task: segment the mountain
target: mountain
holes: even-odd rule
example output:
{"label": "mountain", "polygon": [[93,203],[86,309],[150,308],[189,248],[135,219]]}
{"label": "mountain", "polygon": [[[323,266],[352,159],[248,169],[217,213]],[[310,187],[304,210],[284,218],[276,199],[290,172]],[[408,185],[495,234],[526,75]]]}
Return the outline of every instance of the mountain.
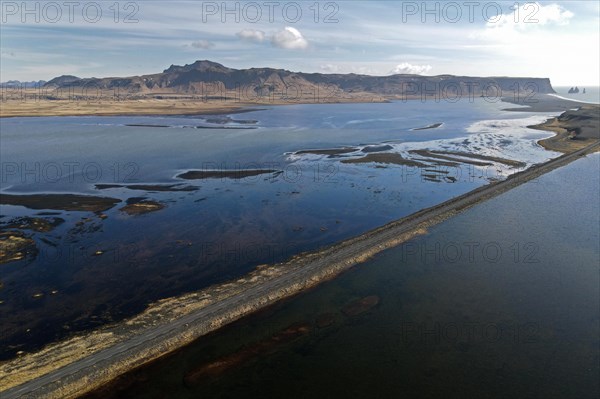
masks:
{"label": "mountain", "polygon": [[18,80],[11,80],[9,81],[0,83],[0,88],[36,88],[44,86],[44,85],[47,82],[42,80],[38,81],[30,81],[22,82]]}
{"label": "mountain", "polygon": [[163,73],[176,73],[189,72],[194,70],[199,71],[208,71],[228,73],[233,70],[217,63],[205,60],[200,60],[188,65],[182,66],[171,65],[168,69],[164,70]]}
{"label": "mountain", "polygon": [[458,95],[482,96],[496,97],[500,91],[503,96],[510,96],[518,92],[555,93],[548,78],[486,77],[474,77],[449,75],[429,76],[399,74],[387,76],[376,76],[352,74],[327,74],[294,72],[282,69],[265,68],[233,69],[208,60],[200,60],[191,64],[182,66],[172,65],[161,73],[131,77],[91,78],[82,79],[72,76],[61,76],[47,82],[45,86],[60,89],[69,88],[71,92],[81,90],[82,94],[94,92],[128,94],[136,97],[187,96],[210,98],[234,98],[252,101],[264,98],[311,98],[317,96],[331,95],[334,101],[336,96],[347,96],[373,94],[388,98],[403,96],[435,96],[443,93],[450,98]]}
{"label": "mountain", "polygon": [[55,86],[59,87],[73,83],[80,81],[81,81],[81,79],[75,76],[71,75],[63,75],[52,79],[45,84],[45,86]]}

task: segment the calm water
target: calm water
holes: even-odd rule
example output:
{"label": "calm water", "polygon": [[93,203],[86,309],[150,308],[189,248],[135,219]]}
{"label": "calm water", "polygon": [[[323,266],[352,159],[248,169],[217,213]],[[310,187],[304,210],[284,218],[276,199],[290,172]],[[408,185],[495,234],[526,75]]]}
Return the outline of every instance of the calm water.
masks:
{"label": "calm water", "polygon": [[[296,156],[293,152],[304,149],[352,146],[385,145],[404,155],[411,149],[425,148],[483,152],[536,164],[557,155],[540,148],[535,142],[548,134],[524,128],[546,116],[501,111],[506,104],[478,100],[474,103],[420,102],[373,104],[303,105],[270,108],[230,116],[245,123],[227,121],[226,127],[257,127],[252,129],[197,129],[192,127],[212,125],[202,117],[65,117],[1,119],[1,188],[4,193],[80,193],[126,199],[141,197],[165,203],[165,210],[132,218],[119,211],[120,205],[105,212],[106,220],[88,212],[53,212],[66,221],[51,232],[31,234],[40,252],[33,258],[0,266],[0,318],[3,330],[0,357],[10,357],[20,350],[30,350],[53,340],[140,312],[151,301],[199,289],[240,275],[260,264],[283,260],[300,251],[314,249],[360,233],[445,200],[513,172],[499,165],[479,168],[464,164],[441,173],[453,175],[457,182],[424,180],[424,170],[399,165],[343,164],[340,158],[311,155]],[[185,181],[174,177],[183,170],[212,169],[268,168],[281,170],[285,173],[234,180],[224,179]],[[175,183],[197,187],[193,192],[157,192],[119,188],[97,190],[94,184]],[[0,224],[5,225],[18,216],[40,216],[40,211],[7,205],[0,208]],[[439,129],[411,130],[442,121]],[[167,127],[137,127],[132,125],[158,125]]]}
{"label": "calm water", "polygon": [[[231,398],[240,397],[273,398],[387,398],[408,397],[431,398],[597,398],[599,393],[600,332],[600,154],[594,154],[503,194],[437,226],[426,235],[385,252],[328,283],[262,313],[236,323],[217,334],[206,337],[153,366],[121,378],[119,391],[104,392],[98,398]],[[251,359],[216,378],[208,379],[192,387],[184,385],[183,376],[190,370],[267,338],[296,322],[306,322],[314,326],[310,334]],[[350,301],[374,294],[381,300],[375,308],[352,318],[339,311]],[[323,313],[333,313],[334,323],[321,329],[314,322]]]}

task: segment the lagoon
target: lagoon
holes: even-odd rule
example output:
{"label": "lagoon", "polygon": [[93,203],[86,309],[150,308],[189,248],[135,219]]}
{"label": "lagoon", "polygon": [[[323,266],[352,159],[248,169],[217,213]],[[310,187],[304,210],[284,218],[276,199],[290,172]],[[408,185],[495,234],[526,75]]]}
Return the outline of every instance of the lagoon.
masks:
{"label": "lagoon", "polygon": [[[312,250],[361,233],[513,173],[517,169],[497,162],[481,167],[465,161],[449,166],[430,159],[425,167],[377,163],[348,164],[341,161],[382,150],[416,158],[410,151],[421,148],[479,153],[522,161],[529,165],[557,156],[535,144],[549,134],[524,127],[543,120],[550,114],[516,113],[501,111],[505,105],[477,99],[473,102],[397,102],[378,104],[297,105],[267,108],[229,116],[135,117],[54,117],[1,119],[2,194],[69,193],[112,197],[123,201],[152,200],[166,205],[163,210],[133,217],[115,207],[103,213],[28,209],[21,206],[1,205],[0,222],[5,229],[19,217],[61,218],[66,221],[49,232],[30,232],[38,249],[37,255],[1,266],[0,315],[3,325],[2,358],[11,358],[20,350],[31,350],[81,330],[86,330],[136,314],[152,301],[192,291],[240,276],[260,264],[281,261],[303,251]],[[237,169],[272,168],[280,173],[244,177],[185,180],[176,177],[189,170]],[[301,150],[351,148],[355,151],[334,156],[305,153]],[[174,185],[179,189],[169,191],[156,185]],[[440,123],[438,128],[414,130]],[[156,187],[113,187],[143,185]]]}

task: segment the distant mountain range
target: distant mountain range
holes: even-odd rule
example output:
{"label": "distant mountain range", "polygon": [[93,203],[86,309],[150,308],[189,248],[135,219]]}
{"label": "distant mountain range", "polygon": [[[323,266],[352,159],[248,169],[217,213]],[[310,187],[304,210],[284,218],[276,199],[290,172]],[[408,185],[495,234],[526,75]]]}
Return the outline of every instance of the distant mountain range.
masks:
{"label": "distant mountain range", "polygon": [[517,92],[555,93],[548,78],[500,77],[474,77],[449,75],[429,76],[402,74],[386,76],[376,76],[352,74],[328,74],[293,72],[282,69],[264,68],[232,69],[206,59],[182,66],[172,65],[161,73],[139,76],[99,78],[80,78],[68,75],[59,76],[43,84],[43,88],[50,98],[52,91],[77,93],[82,96],[89,95],[93,92],[126,94],[138,97],[186,96],[210,98],[241,98],[248,100],[270,97],[305,98],[328,95],[355,95],[374,94],[384,97],[435,95],[443,92],[447,95],[497,96],[499,90],[505,97]]}
{"label": "distant mountain range", "polygon": [[47,82],[43,80],[35,81],[22,82],[17,80],[11,80],[9,81],[0,83],[0,88],[36,88],[44,86]]}

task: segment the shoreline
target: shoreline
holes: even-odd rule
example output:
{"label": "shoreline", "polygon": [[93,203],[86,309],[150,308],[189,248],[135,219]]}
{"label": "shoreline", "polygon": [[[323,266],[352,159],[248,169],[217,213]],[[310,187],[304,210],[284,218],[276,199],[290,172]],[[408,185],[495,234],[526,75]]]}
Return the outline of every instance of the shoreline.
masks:
{"label": "shoreline", "polygon": [[508,97],[502,97],[501,102],[520,106],[521,107],[503,108],[502,111],[519,112],[563,112],[584,106],[600,107],[600,104],[591,104],[568,99],[559,98],[549,94],[545,94],[536,98],[529,99],[527,98],[521,98],[517,99]]}
{"label": "shoreline", "polygon": [[[327,99],[301,98],[292,101],[278,100],[272,100],[253,102],[242,102],[233,98],[229,101],[225,100],[208,101],[200,99],[185,98],[171,99],[158,99],[150,98],[135,100],[112,101],[59,100],[41,100],[37,99],[25,100],[0,99],[0,120],[4,118],[29,117],[90,116],[169,116],[202,115],[220,115],[235,114],[263,110],[259,107],[275,106],[317,104],[322,105],[333,104],[406,102],[419,101],[424,102],[436,100],[424,99],[420,96],[409,96],[403,99],[375,94],[363,93],[351,95],[343,97]],[[524,112],[562,112],[580,106],[599,106],[594,104],[556,97],[549,94],[544,94],[531,100],[524,98],[517,99],[506,97],[500,98],[501,102],[523,106],[518,108],[504,108],[503,111]],[[425,130],[421,127],[414,130]]]}
{"label": "shoreline", "polygon": [[[0,111],[0,119],[6,119],[23,117],[24,118],[59,117],[90,117],[129,116],[133,117],[138,116],[154,117],[167,116],[211,115],[222,115],[237,114],[249,112],[266,110],[263,108],[252,108],[258,106],[266,106],[270,104],[245,104],[230,106],[226,104],[213,107],[212,106],[204,108],[194,108],[186,107],[158,110],[154,108],[152,112],[148,112],[133,110],[128,111],[120,110],[122,111],[113,110],[88,112],[84,109],[82,110],[62,113],[58,112],[22,114],[16,114],[14,110],[9,110],[7,115],[4,110]],[[65,104],[56,104],[57,108]],[[204,102],[198,102],[201,104],[208,104]],[[113,106],[119,105],[118,103]]]}
{"label": "shoreline", "polygon": [[92,116],[173,116],[196,115],[220,115],[235,114],[262,110],[260,107],[288,105],[313,104],[325,105],[330,104],[361,103],[384,103],[390,101],[380,95],[359,95],[339,98],[334,101],[325,99],[300,99],[292,101],[278,100],[251,102],[242,102],[236,99],[226,100],[207,101],[200,99],[148,99],[116,101],[54,100],[14,100],[0,99],[0,120],[4,118],[27,117]]}
{"label": "shoreline", "polygon": [[[159,358],[190,343],[200,337],[221,327],[283,299],[290,297],[330,279],[386,249],[396,246],[417,235],[426,233],[427,229],[483,201],[501,194],[515,187],[598,149],[596,142],[582,149],[564,155],[510,176],[505,180],[487,185],[442,203],[316,252],[300,254],[285,263],[268,266],[264,265],[240,279],[194,293],[161,301],[148,307],[144,313],[114,326],[106,327],[60,343],[50,345],[41,351],[12,360],[0,365],[0,370],[11,376],[3,379],[3,398],[9,399],[32,393],[50,398],[74,397],[101,387],[116,377]],[[126,332],[128,326],[136,327]],[[39,369],[32,370],[34,363]],[[72,353],[73,348],[77,348],[77,353]]]}
{"label": "shoreline", "polygon": [[581,107],[576,111],[569,110],[556,117],[552,118],[541,124],[529,126],[528,127],[532,129],[555,132],[554,136],[537,141],[539,145],[548,150],[564,153],[580,149],[593,142],[600,140],[600,106],[594,106],[586,105]]}
{"label": "shoreline", "polygon": [[503,102],[524,106],[520,108],[504,108],[503,111],[518,112],[561,112],[560,115],[548,119],[541,124],[526,126],[531,129],[553,132],[553,136],[536,141],[541,146],[546,150],[559,152],[564,154],[581,149],[600,140],[600,104],[587,103],[554,96],[549,94],[535,102],[519,101],[509,98],[502,98]]}

